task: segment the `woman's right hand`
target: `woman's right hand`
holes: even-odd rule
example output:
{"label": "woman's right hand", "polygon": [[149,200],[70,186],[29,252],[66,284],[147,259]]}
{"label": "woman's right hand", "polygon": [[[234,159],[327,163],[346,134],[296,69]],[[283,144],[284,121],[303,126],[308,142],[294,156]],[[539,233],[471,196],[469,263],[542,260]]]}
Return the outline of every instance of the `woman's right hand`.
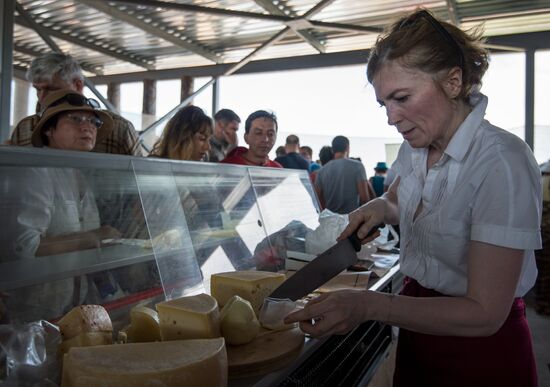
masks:
{"label": "woman's right hand", "polygon": [[342,240],[347,238],[353,234],[357,229],[357,235],[363,245],[378,237],[379,233],[377,232],[367,237],[370,230],[377,225],[384,223],[386,205],[385,200],[381,198],[378,198],[370,201],[349,214],[349,223],[337,239],[338,240]]}

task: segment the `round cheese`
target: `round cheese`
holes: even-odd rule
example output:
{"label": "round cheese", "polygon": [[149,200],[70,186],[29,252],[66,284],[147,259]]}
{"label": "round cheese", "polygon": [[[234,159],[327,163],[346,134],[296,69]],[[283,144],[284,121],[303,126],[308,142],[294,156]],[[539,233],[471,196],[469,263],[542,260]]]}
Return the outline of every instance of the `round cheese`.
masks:
{"label": "round cheese", "polygon": [[140,387],[161,386],[165,387],[188,386],[227,386],[227,355],[223,338],[212,339],[126,344],[71,348],[65,358],[63,368],[62,387]]}

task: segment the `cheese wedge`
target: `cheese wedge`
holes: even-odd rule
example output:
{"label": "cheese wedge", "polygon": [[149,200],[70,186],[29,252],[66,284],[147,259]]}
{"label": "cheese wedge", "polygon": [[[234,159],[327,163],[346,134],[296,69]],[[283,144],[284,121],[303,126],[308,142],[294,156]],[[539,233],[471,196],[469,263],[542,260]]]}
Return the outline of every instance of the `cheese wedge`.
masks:
{"label": "cheese wedge", "polygon": [[59,320],[57,324],[60,330],[61,335],[64,340],[67,340],[77,336],[83,333],[94,332],[112,332],[113,329],[111,320],[106,310],[101,305],[83,305],[72,308],[73,309]]}
{"label": "cheese wedge", "polygon": [[241,345],[251,342],[258,334],[260,330],[260,324],[254,312],[250,302],[236,295],[234,295],[223,308],[220,315],[221,325],[221,332],[228,345]]}
{"label": "cheese wedge", "polygon": [[130,342],[146,342],[161,341],[158,312],[148,307],[136,306],[130,311],[131,324],[127,332],[127,340]]}
{"label": "cheese wedge", "polygon": [[71,348],[64,360],[62,380],[62,387],[140,387],[161,386],[165,387],[196,386],[226,386],[228,374],[227,356],[224,338],[189,340],[147,343],[133,343],[117,345]]}
{"label": "cheese wedge", "polygon": [[285,274],[262,271],[236,271],[234,272],[219,273],[211,276],[211,294],[217,301],[222,308],[232,296],[237,295],[250,302],[257,316],[265,298],[285,280]]}
{"label": "cheese wedge", "polygon": [[195,296],[183,297],[159,303],[156,306],[159,316],[160,333],[162,341],[173,340],[211,338],[220,337],[220,322],[218,305],[215,298],[203,293]]}
{"label": "cheese wedge", "polygon": [[100,345],[107,345],[113,343],[112,332],[88,332],[87,333],[83,333],[70,339],[62,341],[59,346],[59,350],[61,354],[65,354],[70,348],[75,347],[93,346]]}

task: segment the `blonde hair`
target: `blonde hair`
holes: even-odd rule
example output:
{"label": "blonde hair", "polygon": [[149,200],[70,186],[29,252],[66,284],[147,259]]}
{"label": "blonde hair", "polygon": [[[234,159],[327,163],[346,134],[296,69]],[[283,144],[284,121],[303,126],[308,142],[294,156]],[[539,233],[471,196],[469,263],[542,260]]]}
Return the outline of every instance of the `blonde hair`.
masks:
{"label": "blonde hair", "polygon": [[180,160],[190,160],[193,153],[193,136],[197,133],[201,133],[208,137],[212,135],[213,129],[212,119],[204,113],[202,109],[196,106],[189,105],[181,109],[170,119],[165,128],[162,135],[155,144],[151,152],[151,156]]}

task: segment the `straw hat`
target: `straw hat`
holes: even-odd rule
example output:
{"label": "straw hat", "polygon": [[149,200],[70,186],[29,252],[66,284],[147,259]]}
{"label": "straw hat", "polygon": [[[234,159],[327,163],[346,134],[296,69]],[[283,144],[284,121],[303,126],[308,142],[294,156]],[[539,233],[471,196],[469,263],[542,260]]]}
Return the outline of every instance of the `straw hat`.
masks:
{"label": "straw hat", "polygon": [[38,114],[39,120],[33,131],[31,139],[33,146],[37,147],[41,147],[45,145],[43,139],[44,132],[47,128],[46,125],[50,119],[61,113],[71,111],[89,111],[93,113],[104,122],[101,127],[97,129],[96,143],[103,139],[111,133],[114,123],[110,115],[99,109],[99,104],[96,100],[87,98],[75,91],[68,89],[62,89],[53,92],[47,96],[43,104],[44,109]]}

